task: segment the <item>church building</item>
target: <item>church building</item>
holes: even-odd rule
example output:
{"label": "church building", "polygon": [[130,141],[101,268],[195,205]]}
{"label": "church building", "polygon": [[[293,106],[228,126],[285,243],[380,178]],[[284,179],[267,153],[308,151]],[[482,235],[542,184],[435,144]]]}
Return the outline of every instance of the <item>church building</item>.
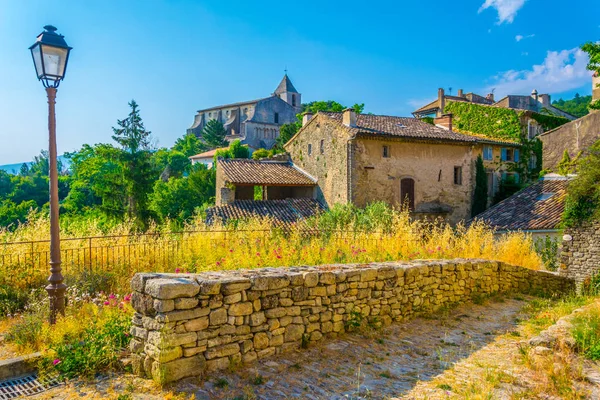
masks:
{"label": "church building", "polygon": [[295,122],[297,113],[301,112],[301,94],[297,91],[286,73],[277,88],[271,96],[254,100],[218,106],[200,110],[196,114],[193,125],[186,132],[193,133],[200,137],[203,129],[210,120],[216,119],[222,122],[227,132],[227,140],[232,141],[238,139],[243,143],[253,148],[263,148],[270,149],[274,145],[279,133],[280,125]]}

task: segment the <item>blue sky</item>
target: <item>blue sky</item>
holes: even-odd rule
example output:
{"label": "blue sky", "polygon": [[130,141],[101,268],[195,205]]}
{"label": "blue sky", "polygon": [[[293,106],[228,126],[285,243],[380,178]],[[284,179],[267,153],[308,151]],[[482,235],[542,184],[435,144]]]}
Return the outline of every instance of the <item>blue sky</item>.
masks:
{"label": "blue sky", "polygon": [[47,117],[45,93],[35,74],[28,48],[46,24],[54,24],[73,48],[66,78],[58,91],[57,106],[59,152],[74,151],[84,143],[111,142],[112,126],[129,112],[127,102],[133,98],[139,103],[146,128],[151,130],[159,146],[170,146],[192,123],[195,110],[210,106],[268,96],[276,88],[285,67],[304,101],[332,99],[345,104],[365,103],[367,112],[406,116],[417,106],[435,97],[438,87],[485,93],[494,87],[496,95],[529,93],[532,89],[553,94],[553,99],[591,93],[591,80],[585,68],[587,58],[576,49],[584,42],[600,40],[600,2],[595,0],[536,0],[394,1],[286,2],[280,1],[102,0],[68,1],[0,0],[0,135],[0,165],[29,160],[47,145]]}

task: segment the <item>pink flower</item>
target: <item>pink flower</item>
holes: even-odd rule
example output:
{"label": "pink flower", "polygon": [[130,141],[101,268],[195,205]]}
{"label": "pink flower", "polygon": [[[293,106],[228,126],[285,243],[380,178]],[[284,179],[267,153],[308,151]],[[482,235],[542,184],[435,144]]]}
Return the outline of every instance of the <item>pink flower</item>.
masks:
{"label": "pink flower", "polygon": [[437,249],[437,251],[440,251],[442,249],[441,246],[438,246]]}
{"label": "pink flower", "polygon": [[180,268],[176,268],[175,271],[175,273],[180,273],[181,271],[181,269]]}
{"label": "pink flower", "polygon": [[232,253],[235,251],[232,249],[230,249],[229,252]]}
{"label": "pink flower", "polygon": [[55,366],[61,362],[62,361],[58,359],[54,359],[53,361],[53,365]]}
{"label": "pink flower", "polygon": [[115,295],[111,293],[108,297],[110,299],[114,299],[117,297]]}
{"label": "pink flower", "polygon": [[109,301],[105,301],[103,304],[106,306],[110,305],[110,302]]}
{"label": "pink flower", "polygon": [[219,262],[218,260],[216,263],[217,266],[220,266],[221,264],[220,260]]}
{"label": "pink flower", "polygon": [[128,295],[125,295],[123,299],[125,302],[129,302],[131,299],[131,294],[126,294]]}

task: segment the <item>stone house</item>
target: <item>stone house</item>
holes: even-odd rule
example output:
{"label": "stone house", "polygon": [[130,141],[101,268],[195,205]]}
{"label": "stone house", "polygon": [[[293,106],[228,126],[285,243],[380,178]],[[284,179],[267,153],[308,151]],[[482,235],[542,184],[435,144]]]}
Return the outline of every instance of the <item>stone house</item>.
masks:
{"label": "stone house", "polygon": [[201,133],[208,121],[216,119],[222,123],[227,133],[226,139],[230,141],[238,139],[243,143],[254,148],[271,148],[279,135],[280,125],[296,122],[296,115],[301,109],[301,95],[296,89],[286,74],[271,96],[254,100],[212,107],[197,111],[193,125],[186,131],[201,137]]}
{"label": "stone house", "polygon": [[[512,163],[521,146],[513,142],[495,140],[467,135],[452,131],[452,119],[447,115],[436,119],[437,126],[412,118],[358,114],[349,109],[341,113],[318,113],[314,116],[305,114],[303,128],[284,146],[295,166],[316,180],[315,198],[329,207],[337,203],[346,204],[350,202],[362,208],[370,202],[383,201],[395,206],[407,203],[414,216],[442,216],[454,223],[470,217],[474,186],[475,173],[474,162],[478,154],[486,154],[485,166],[495,174],[501,174],[506,165]],[[509,156],[513,158],[500,163],[497,158]]]}
{"label": "stone house", "polygon": [[[539,137],[543,144],[543,168],[549,170],[554,170],[562,159],[565,149],[573,160],[578,156],[585,156],[588,148],[597,141],[600,140],[600,111],[596,110],[591,110],[590,114],[568,123],[557,128],[544,133]],[[595,73],[592,79],[592,101],[600,100],[600,77]]]}
{"label": "stone house", "polygon": [[533,90],[530,96],[524,95],[508,95],[498,101],[495,101],[493,92],[483,96],[473,93],[464,94],[462,89],[459,89],[456,96],[446,94],[443,88],[438,88],[438,98],[419,108],[412,113],[416,118],[433,117],[439,117],[448,111],[444,110],[448,102],[464,102],[533,112],[558,116],[572,120],[576,119],[576,117],[551,105],[551,98],[549,94],[538,94],[537,90]]}

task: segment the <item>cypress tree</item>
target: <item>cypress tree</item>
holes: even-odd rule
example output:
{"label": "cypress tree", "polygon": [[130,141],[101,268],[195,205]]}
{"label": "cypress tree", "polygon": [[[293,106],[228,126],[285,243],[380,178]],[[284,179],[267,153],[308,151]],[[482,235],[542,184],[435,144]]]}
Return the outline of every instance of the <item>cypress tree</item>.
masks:
{"label": "cypress tree", "polygon": [[486,210],[488,201],[487,176],[481,155],[479,155],[476,161],[476,171],[474,197],[472,209],[472,218],[479,214]]}

